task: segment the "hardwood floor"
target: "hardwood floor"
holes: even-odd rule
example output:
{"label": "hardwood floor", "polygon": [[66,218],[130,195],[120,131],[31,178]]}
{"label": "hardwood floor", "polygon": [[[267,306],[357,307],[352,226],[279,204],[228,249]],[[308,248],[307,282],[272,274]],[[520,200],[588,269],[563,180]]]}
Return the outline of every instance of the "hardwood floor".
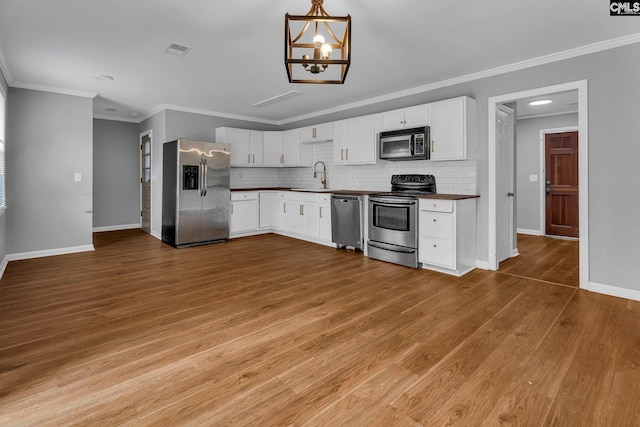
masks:
{"label": "hardwood floor", "polygon": [[176,250],[137,230],[95,234],[95,252],[11,262],[0,282],[0,426],[119,425],[244,425],[374,426],[493,425],[622,426],[640,425],[640,303],[502,273],[476,270],[461,278],[384,263],[357,254],[274,235],[248,237],[221,244]]}
{"label": "hardwood floor", "polygon": [[506,260],[500,263],[499,268],[500,272],[528,278],[531,278],[574,287],[579,287],[579,240],[573,240],[518,234],[518,248],[520,255]]}

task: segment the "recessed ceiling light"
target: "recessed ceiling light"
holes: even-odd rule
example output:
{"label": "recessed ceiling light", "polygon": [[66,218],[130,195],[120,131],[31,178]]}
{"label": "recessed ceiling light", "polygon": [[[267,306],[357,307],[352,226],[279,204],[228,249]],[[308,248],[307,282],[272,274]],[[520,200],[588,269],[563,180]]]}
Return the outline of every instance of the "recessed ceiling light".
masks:
{"label": "recessed ceiling light", "polygon": [[112,112],[116,112],[119,110],[115,108],[106,108],[105,111]]}
{"label": "recessed ceiling light", "polygon": [[546,105],[547,104],[552,103],[552,100],[548,99],[540,99],[542,100],[537,100],[529,102],[529,105],[534,106]]}
{"label": "recessed ceiling light", "polygon": [[98,80],[105,81],[110,81],[114,80],[114,77],[109,75],[103,74],[99,75],[94,75],[94,78]]}

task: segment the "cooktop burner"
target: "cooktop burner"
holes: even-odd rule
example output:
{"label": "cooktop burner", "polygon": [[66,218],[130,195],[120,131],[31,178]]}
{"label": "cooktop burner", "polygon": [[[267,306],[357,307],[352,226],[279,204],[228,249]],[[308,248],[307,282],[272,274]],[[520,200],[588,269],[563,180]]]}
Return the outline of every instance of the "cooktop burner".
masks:
{"label": "cooktop burner", "polygon": [[436,184],[434,175],[410,174],[399,174],[391,176],[391,192],[376,193],[375,196],[389,196],[412,197],[425,194],[436,194]]}

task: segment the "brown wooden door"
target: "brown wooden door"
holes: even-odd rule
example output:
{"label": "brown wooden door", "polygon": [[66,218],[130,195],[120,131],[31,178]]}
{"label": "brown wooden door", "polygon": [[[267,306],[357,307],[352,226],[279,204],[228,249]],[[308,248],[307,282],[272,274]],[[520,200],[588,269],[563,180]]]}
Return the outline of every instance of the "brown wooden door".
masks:
{"label": "brown wooden door", "polygon": [[564,133],[545,134],[546,203],[546,235],[573,237],[579,237],[579,203],[578,160],[578,132],[562,132]]}

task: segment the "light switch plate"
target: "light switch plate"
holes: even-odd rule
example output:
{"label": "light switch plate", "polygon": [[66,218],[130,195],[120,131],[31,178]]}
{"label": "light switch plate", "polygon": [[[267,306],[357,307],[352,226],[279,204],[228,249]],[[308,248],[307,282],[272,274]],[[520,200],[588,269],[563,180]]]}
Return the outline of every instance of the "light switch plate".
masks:
{"label": "light switch plate", "polygon": [[538,180],[538,175],[536,174],[533,174],[529,175],[529,181],[532,182],[537,182]]}
{"label": "light switch plate", "polygon": [[74,173],[74,182],[80,182],[82,179],[82,174],[80,173]]}

